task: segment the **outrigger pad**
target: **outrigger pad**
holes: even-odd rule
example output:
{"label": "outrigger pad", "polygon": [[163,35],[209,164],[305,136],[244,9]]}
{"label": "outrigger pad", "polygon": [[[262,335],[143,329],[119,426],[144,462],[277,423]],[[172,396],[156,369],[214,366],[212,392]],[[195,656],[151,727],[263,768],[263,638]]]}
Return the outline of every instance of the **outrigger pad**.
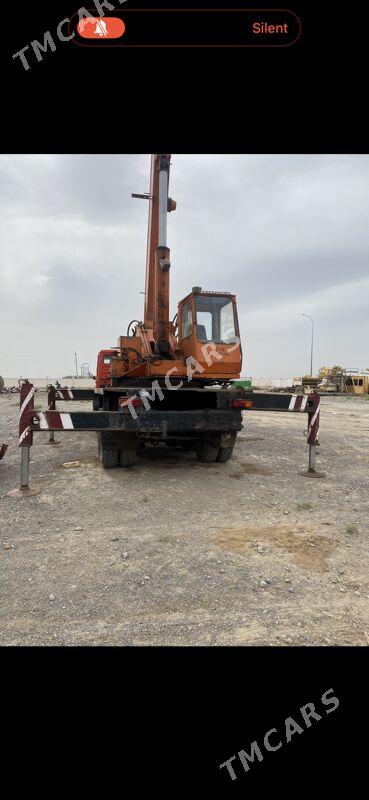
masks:
{"label": "outrigger pad", "polygon": [[36,487],[31,488],[29,487],[19,487],[18,489],[14,489],[7,492],[7,496],[11,497],[18,498],[37,495],[41,492],[41,489]]}
{"label": "outrigger pad", "polygon": [[327,473],[323,473],[318,471],[307,470],[305,471],[300,471],[298,474],[304,477],[317,478],[325,478]]}

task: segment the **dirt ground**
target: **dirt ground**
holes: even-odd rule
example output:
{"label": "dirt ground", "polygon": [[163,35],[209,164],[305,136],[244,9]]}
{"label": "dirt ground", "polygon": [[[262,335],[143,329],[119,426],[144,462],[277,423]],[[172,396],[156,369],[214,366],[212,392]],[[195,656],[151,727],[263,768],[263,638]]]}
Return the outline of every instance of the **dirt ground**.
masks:
{"label": "dirt ground", "polygon": [[[144,452],[133,469],[103,470],[96,456],[96,436],[91,433],[60,433],[58,446],[47,446],[47,433],[37,434],[31,453],[31,484],[42,488],[38,496],[16,500],[6,496],[7,490],[18,486],[20,457],[17,445],[18,396],[0,396],[0,440],[10,444],[0,468],[0,644],[7,645],[369,645],[368,509],[369,505],[369,400],[364,398],[323,398],[318,468],[326,473],[325,479],[309,479],[298,474],[306,467],[308,450],[303,433],[307,420],[306,414],[246,412],[232,460],[226,464],[200,465],[192,453],[181,453],[163,447]],[[59,410],[90,409],[90,404],[58,403]],[[35,401],[45,407],[45,395],[38,393]],[[62,464],[78,460],[80,465],[68,469]]]}

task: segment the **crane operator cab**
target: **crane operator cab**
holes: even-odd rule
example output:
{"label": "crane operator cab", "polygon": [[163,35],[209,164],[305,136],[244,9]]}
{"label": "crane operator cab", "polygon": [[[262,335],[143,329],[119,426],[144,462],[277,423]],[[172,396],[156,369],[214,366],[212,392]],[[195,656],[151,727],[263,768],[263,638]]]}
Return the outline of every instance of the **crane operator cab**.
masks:
{"label": "crane operator cab", "polygon": [[225,292],[207,292],[198,287],[193,287],[192,292],[178,304],[178,340],[185,357],[192,356],[204,368],[204,374],[198,377],[206,378],[206,373],[213,373],[233,378],[239,376],[242,364],[242,353],[240,341],[236,299],[235,295]]}

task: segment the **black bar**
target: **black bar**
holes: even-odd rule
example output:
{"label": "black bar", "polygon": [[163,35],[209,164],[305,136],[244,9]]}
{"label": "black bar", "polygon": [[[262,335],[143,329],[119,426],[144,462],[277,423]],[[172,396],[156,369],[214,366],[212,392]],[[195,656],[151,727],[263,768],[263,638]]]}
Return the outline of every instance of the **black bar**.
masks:
{"label": "black bar", "polygon": [[[266,393],[248,392],[239,387],[229,390],[222,390],[200,389],[195,387],[185,391],[210,392],[217,395],[217,404],[219,408],[228,406],[232,398],[239,397],[243,399],[252,401],[252,406],[250,410],[288,411],[290,402],[293,394],[274,393],[270,392]],[[56,390],[55,400],[62,401],[68,402],[75,400],[94,400],[101,396],[92,389],[72,389],[73,394],[73,398],[64,398],[60,390]],[[120,392],[123,396],[127,390],[127,387],[122,386],[113,388],[107,387],[106,391]],[[313,402],[308,398],[304,411],[296,410],[296,413],[308,413]],[[134,388],[138,390],[143,387],[129,387],[130,391]],[[290,413],[295,413],[293,408]]]}
{"label": "black bar", "polygon": [[[270,393],[245,392],[241,395],[243,399],[248,399],[252,401],[252,406],[250,410],[283,411],[281,412],[289,411],[289,406],[291,399],[294,395],[290,394]],[[308,397],[306,405],[304,410],[296,409],[291,409],[291,413],[309,413],[314,402]]]}
{"label": "black bar", "polygon": [[[73,430],[80,431],[87,431],[110,430],[140,432],[162,432],[166,430],[172,432],[194,432],[201,433],[207,431],[241,430],[241,414],[239,409],[212,409],[210,410],[186,411],[160,411],[152,410],[145,412],[138,411],[136,420],[132,417],[130,412],[108,412],[104,411],[94,412],[71,412],[70,416],[74,426]],[[38,424],[33,421],[37,418],[37,414],[32,413],[30,423],[31,430],[37,432],[41,430]],[[62,433],[66,430],[54,427],[49,429]],[[46,417],[49,412],[44,412]]]}
{"label": "black bar", "polygon": [[96,399],[99,395],[92,389],[69,389],[65,388],[63,391],[71,391],[74,397],[65,397],[62,395],[62,390],[55,390],[55,400],[60,401],[71,402],[75,400],[92,400]]}
{"label": "black bar", "polygon": [[[123,20],[125,27],[124,33],[118,38],[108,38],[102,35],[95,38],[86,38],[78,32],[77,27],[79,21],[77,16],[72,17],[70,30],[76,34],[72,41],[76,44],[84,46],[111,47],[264,47],[280,47],[292,45],[300,38],[301,22],[295,13],[289,10],[279,9],[149,9],[122,8],[106,12],[103,19],[109,31],[109,17]],[[98,16],[95,8],[90,10],[93,16]]]}
{"label": "black bar", "polygon": [[[113,393],[119,392],[123,395],[129,391],[139,391],[143,389],[152,389],[153,381],[152,379],[142,379],[141,383],[123,383],[119,386],[105,386],[96,396],[100,394]],[[203,393],[208,392],[216,392],[224,394],[231,391],[232,391],[232,398],[235,392],[239,390],[239,387],[225,390],[226,389],[209,388],[211,382],[216,383],[215,379],[211,378],[208,383],[205,380],[203,386],[194,385],[190,381],[182,386],[175,389],[175,391],[184,392],[199,392]],[[160,388],[166,391],[171,391],[166,388],[165,381],[160,375],[157,379]],[[173,386],[177,381],[171,379]],[[182,379],[178,378],[177,383]]]}

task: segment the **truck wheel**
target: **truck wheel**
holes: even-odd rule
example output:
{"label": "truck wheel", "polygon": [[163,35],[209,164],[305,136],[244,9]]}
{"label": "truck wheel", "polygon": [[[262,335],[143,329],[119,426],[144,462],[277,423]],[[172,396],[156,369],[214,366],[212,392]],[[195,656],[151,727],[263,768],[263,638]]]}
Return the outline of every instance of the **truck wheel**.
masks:
{"label": "truck wheel", "polygon": [[205,441],[197,442],[196,448],[197,460],[203,463],[212,463],[216,461],[218,454],[218,449],[209,443]]}
{"label": "truck wheel", "polygon": [[107,469],[117,467],[118,463],[118,450],[112,447],[105,444],[100,433],[98,440],[98,447],[102,466]]}
{"label": "truck wheel", "polygon": [[136,453],[135,449],[121,449],[119,452],[119,461],[121,467],[132,467],[135,463],[136,457]]}
{"label": "truck wheel", "polygon": [[232,456],[234,447],[234,443],[233,443],[227,447],[223,448],[219,448],[218,455],[216,461],[222,463],[229,461]]}

